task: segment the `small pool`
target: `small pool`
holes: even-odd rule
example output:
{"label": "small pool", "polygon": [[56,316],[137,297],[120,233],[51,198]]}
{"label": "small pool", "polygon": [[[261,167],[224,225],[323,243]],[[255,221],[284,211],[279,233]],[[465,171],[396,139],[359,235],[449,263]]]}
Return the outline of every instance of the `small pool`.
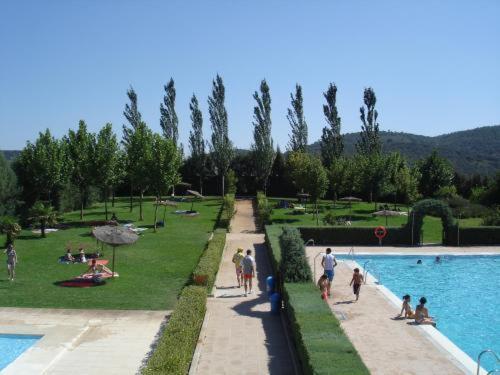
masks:
{"label": "small pool", "polygon": [[[355,259],[361,266],[368,261],[367,269],[399,298],[406,294],[410,294],[412,307],[415,308],[419,298],[425,295],[430,315],[437,319],[437,328],[473,359],[477,361],[478,353],[487,348],[500,352],[500,296],[499,292],[500,280],[500,255],[479,255],[441,256],[441,262],[436,264],[434,256],[356,255]],[[489,355],[484,355],[481,360],[482,367],[489,370],[495,369],[495,363]],[[417,259],[422,259],[422,264],[417,265]]]}
{"label": "small pool", "polygon": [[37,342],[42,336],[34,335],[1,334],[0,335],[0,371],[6,367],[24,352]]}

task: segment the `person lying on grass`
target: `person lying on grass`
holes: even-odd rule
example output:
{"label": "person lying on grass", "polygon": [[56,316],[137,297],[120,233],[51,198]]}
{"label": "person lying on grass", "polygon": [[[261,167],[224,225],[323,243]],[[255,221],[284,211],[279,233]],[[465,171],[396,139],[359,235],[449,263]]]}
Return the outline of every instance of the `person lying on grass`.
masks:
{"label": "person lying on grass", "polygon": [[408,295],[403,296],[403,300],[401,312],[395,317],[400,319],[403,315],[403,311],[404,313],[404,318],[409,319],[414,319],[415,315],[413,311],[412,310],[410,303],[411,299],[410,295],[406,294]]}
{"label": "person lying on grass", "polygon": [[426,324],[436,326],[436,324],[432,317],[430,317],[428,313],[428,309],[424,306],[427,301],[425,297],[421,297],[419,301],[421,303],[420,304],[416,306],[416,309],[414,315],[415,319],[415,323],[420,324]]}
{"label": "person lying on grass", "polygon": [[82,276],[86,274],[93,274],[108,273],[109,275],[113,275],[112,271],[108,268],[102,264],[98,264],[96,259],[92,259],[91,263],[87,270],[80,276]]}

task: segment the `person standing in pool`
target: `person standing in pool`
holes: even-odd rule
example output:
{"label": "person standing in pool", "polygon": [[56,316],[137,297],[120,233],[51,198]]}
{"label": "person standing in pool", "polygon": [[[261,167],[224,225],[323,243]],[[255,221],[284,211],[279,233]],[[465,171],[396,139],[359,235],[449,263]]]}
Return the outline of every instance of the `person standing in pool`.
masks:
{"label": "person standing in pool", "polygon": [[425,305],[427,301],[425,297],[421,297],[419,301],[421,303],[420,304],[416,306],[416,307],[414,315],[415,319],[415,323],[420,324],[426,324],[436,326],[436,324],[432,317],[429,316],[428,311]]}
{"label": "person standing in pool", "polygon": [[15,268],[18,261],[17,258],[17,254],[15,249],[12,243],[8,244],[6,249],[4,252],[7,256],[7,266],[8,276],[10,281],[14,281],[15,275]]}
{"label": "person standing in pool", "polygon": [[332,252],[331,248],[327,248],[326,250],[326,254],[324,255],[322,259],[321,264],[324,269],[324,274],[326,274],[328,278],[328,283],[327,292],[328,296],[331,296],[331,286],[333,281],[334,275],[334,267],[338,266],[337,265],[337,262],[334,255],[330,252]]}

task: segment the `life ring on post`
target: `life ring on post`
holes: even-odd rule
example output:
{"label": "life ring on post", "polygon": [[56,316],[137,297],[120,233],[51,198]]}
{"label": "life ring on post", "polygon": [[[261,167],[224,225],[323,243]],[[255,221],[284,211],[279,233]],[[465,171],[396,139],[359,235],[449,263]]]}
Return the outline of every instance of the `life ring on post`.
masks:
{"label": "life ring on post", "polygon": [[386,237],[387,233],[387,229],[383,226],[379,226],[374,229],[374,234],[379,240],[379,245],[381,245],[382,241],[382,239]]}

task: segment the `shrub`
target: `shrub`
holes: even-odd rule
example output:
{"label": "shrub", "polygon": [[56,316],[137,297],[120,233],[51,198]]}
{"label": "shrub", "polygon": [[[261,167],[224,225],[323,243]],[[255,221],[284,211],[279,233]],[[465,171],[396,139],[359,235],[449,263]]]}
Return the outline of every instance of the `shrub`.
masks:
{"label": "shrub", "polygon": [[330,209],[323,218],[322,220],[325,225],[335,225],[337,221],[335,216],[333,212]]}
{"label": "shrub", "polygon": [[297,228],[289,227],[284,227],[279,241],[281,249],[281,272],[284,282],[300,282],[311,281],[312,279],[311,271],[306,258],[303,241]]}
{"label": "shrub", "polygon": [[234,214],[235,198],[234,194],[226,194],[224,197],[219,214],[216,225],[217,228],[229,228],[230,222]]}
{"label": "shrub", "polygon": [[262,192],[257,192],[257,224],[260,229],[264,229],[264,226],[271,223],[271,219],[272,209],[265,194]]}
{"label": "shrub", "polygon": [[17,237],[21,231],[21,227],[15,218],[8,216],[4,216],[0,218],[0,234],[6,234],[6,241],[5,246],[14,242]]}
{"label": "shrub", "polygon": [[153,374],[187,374],[190,366],[193,354],[195,350],[206,310],[206,292],[205,288],[194,286],[188,286],[183,289],[176,307],[172,315],[162,336],[159,340],[158,345],[142,373],[146,375]]}
{"label": "shrub", "polygon": [[497,210],[484,217],[482,223],[483,226],[500,226],[500,209],[497,209]]}
{"label": "shrub", "polygon": [[206,286],[209,291],[212,290],[219,267],[225,244],[226,230],[224,229],[217,229],[214,233],[213,238],[209,241],[205,250],[202,255],[198,264],[193,273],[193,282],[197,285],[201,285]]}

